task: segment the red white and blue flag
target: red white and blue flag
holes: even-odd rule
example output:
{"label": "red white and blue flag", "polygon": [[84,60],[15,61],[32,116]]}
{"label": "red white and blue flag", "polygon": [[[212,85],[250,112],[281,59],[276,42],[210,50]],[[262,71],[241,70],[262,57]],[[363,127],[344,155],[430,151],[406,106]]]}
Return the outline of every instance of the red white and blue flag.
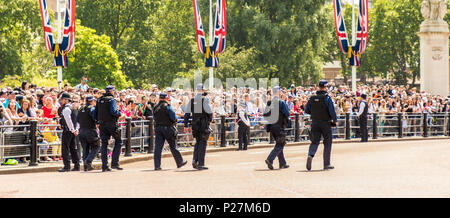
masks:
{"label": "red white and blue flag", "polygon": [[349,62],[350,66],[360,66],[360,57],[365,51],[367,46],[368,38],[369,19],[368,12],[368,0],[359,0],[358,20],[357,25],[356,41],[355,45],[351,46],[348,40],[348,35],[346,29],[342,4],[340,0],[334,0],[334,5],[335,25],[338,41],[339,46],[341,50],[344,54],[348,54]]}
{"label": "red white and blue flag", "polygon": [[205,54],[206,61],[205,66],[218,68],[219,64],[218,54],[222,53],[226,47],[226,0],[217,0],[216,8],[216,12],[214,30],[214,41],[212,45],[207,45],[206,43],[204,27],[202,22],[199,8],[197,0],[193,0],[195,16],[196,32],[196,36],[197,46],[200,53]]}
{"label": "red white and blue flag", "polygon": [[44,32],[44,36],[46,49],[50,52],[54,51],[53,50],[53,30],[51,25],[50,18],[48,11],[48,7],[46,1],[47,0],[39,0],[41,15]]}
{"label": "red white and blue flag", "polygon": [[66,0],[66,5],[64,25],[63,34],[61,43],[54,43],[53,32],[53,28],[52,28],[46,0],[39,0],[42,20],[44,31],[44,37],[46,48],[49,52],[54,52],[54,66],[58,66],[67,67],[67,54],[74,49],[75,41],[75,4],[75,0]]}
{"label": "red white and blue flag", "polygon": [[226,44],[226,4],[225,0],[218,0],[216,6],[217,10],[216,11],[216,18],[215,22],[214,39],[213,50],[217,53],[221,53],[225,50]]}
{"label": "red white and blue flag", "polygon": [[206,47],[205,34],[204,27],[202,22],[199,8],[197,0],[193,0],[195,15],[196,33],[197,44],[199,52],[203,54],[206,53]]}

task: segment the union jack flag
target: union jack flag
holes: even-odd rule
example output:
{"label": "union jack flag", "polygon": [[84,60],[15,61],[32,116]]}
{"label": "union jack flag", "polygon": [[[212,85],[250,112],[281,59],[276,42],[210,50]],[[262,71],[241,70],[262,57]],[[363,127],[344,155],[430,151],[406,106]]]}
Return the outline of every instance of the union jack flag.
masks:
{"label": "union jack flag", "polygon": [[205,54],[206,59],[205,66],[208,67],[219,67],[219,60],[217,55],[225,50],[226,44],[226,4],[225,0],[217,0],[216,9],[215,23],[214,30],[214,41],[212,45],[206,45],[206,41],[205,36],[204,27],[202,23],[200,12],[197,0],[193,0],[195,16],[196,32],[196,37],[198,49],[200,53]]}
{"label": "union jack flag", "polygon": [[216,9],[217,7],[216,14],[215,27],[214,36],[214,40],[213,49],[218,55],[218,53],[222,53],[225,49],[226,45],[226,1],[224,0],[217,0]]}
{"label": "union jack flag", "polygon": [[60,44],[54,43],[53,34],[53,29],[51,25],[50,18],[48,11],[47,4],[46,0],[39,0],[44,31],[44,35],[46,47],[47,50],[54,53],[54,66],[58,66],[67,67],[67,54],[74,49],[75,39],[75,10],[76,0],[66,0],[66,5],[63,35],[62,41]]}
{"label": "union jack flag", "polygon": [[340,0],[334,0],[334,6],[335,24],[338,41],[339,46],[341,50],[344,54],[348,53],[349,59],[349,64],[352,66],[360,66],[360,57],[365,51],[367,46],[368,36],[369,19],[368,12],[368,0],[359,0],[358,20],[357,24],[356,41],[355,45],[350,46],[348,40],[348,35],[346,29],[344,18],[344,12],[343,14],[342,4]]}
{"label": "union jack flag", "polygon": [[202,23],[200,12],[198,5],[197,0],[193,0],[195,16],[196,32],[197,45],[198,47],[199,52],[203,54],[206,53],[206,45],[205,36],[204,27]]}
{"label": "union jack flag", "polygon": [[75,0],[66,0],[66,11],[64,27],[63,40],[61,44],[60,49],[66,52],[67,53],[73,50],[75,42]]}
{"label": "union jack flag", "polygon": [[54,43],[53,42],[53,30],[51,25],[50,18],[48,11],[46,0],[39,0],[41,15],[42,22],[44,30],[44,36],[46,49],[50,52],[54,51],[53,50]]}

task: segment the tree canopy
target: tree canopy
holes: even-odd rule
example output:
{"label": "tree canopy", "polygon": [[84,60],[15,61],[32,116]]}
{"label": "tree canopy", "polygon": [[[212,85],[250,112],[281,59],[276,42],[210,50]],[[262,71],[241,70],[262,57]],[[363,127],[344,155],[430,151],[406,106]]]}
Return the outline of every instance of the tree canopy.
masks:
{"label": "tree canopy", "polygon": [[[116,83],[118,87],[132,86],[145,88],[153,83],[163,87],[171,84],[173,80],[179,77],[192,78],[195,71],[200,71],[207,75],[207,70],[204,66],[204,57],[196,49],[194,14],[192,1],[152,0],[77,0],[77,26],[75,53],[69,55],[69,66],[64,72],[64,79],[74,85],[84,76],[88,77],[94,86],[103,86],[109,83]],[[303,85],[316,83],[323,75],[323,65],[334,60],[342,60],[342,74],[346,79],[350,73],[346,58],[338,49],[334,26],[333,8],[331,2],[326,0],[263,0],[259,1],[247,0],[227,1],[227,50],[219,56],[220,66],[214,75],[223,81],[231,77],[280,78],[280,84],[286,86],[292,83]],[[392,80],[399,84],[406,84],[410,79],[417,82],[419,74],[419,38],[416,34],[423,19],[420,13],[421,0],[377,0],[370,12],[369,45],[358,72],[358,76],[364,81],[368,78],[380,77]],[[35,82],[56,80],[56,72],[52,65],[52,55],[45,51],[38,1],[32,0],[0,1],[0,77],[3,81],[10,80],[11,76]],[[209,34],[209,1],[199,0],[205,32]],[[347,23],[351,15],[351,10],[346,10]],[[449,20],[448,14],[445,19]]]}

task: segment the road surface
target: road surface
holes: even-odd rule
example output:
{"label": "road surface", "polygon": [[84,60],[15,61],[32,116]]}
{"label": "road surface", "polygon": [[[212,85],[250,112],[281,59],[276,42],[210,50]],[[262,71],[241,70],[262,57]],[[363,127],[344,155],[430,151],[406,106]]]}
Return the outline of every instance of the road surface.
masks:
{"label": "road surface", "polygon": [[[271,149],[266,148],[243,151],[232,151],[207,154],[207,166],[211,169],[204,171],[192,170],[191,162],[192,156],[184,156],[190,163],[181,169],[176,169],[173,158],[164,158],[162,162],[163,171],[153,171],[153,160],[124,165],[125,170],[103,173],[99,171],[59,173],[36,173],[9,175],[0,175],[0,197],[159,197],[167,198],[180,197],[194,198],[199,197],[257,197],[286,197],[290,198],[329,197],[450,197],[450,140],[407,141],[339,144],[334,145],[332,153],[332,164],[337,168],[327,171],[323,171],[322,153],[323,149],[322,144],[313,162],[313,171],[307,172],[305,168],[308,146],[293,146],[285,148],[285,153],[290,169],[268,171],[264,161]],[[278,163],[276,159],[274,166],[278,169]]]}

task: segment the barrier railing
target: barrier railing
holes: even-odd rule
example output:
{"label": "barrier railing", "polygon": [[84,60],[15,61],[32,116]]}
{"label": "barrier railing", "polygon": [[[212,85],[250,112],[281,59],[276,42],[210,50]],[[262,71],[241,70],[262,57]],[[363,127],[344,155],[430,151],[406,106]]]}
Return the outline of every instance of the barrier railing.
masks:
{"label": "barrier railing", "polygon": [[[40,124],[36,121],[32,121],[28,125],[6,125],[0,126],[0,161],[13,158],[27,160],[30,166],[37,165],[41,159],[50,158],[57,159],[61,154],[61,137],[62,131],[58,125],[51,124]],[[370,114],[368,118],[368,129],[369,137],[373,139],[392,137],[402,138],[407,137],[450,136],[450,113],[399,113],[397,114]],[[154,129],[155,125],[152,116],[144,120],[133,120],[129,118],[119,123],[123,145],[123,153],[126,157],[137,153],[153,153],[155,136]],[[208,141],[208,146],[217,147],[224,147],[238,144],[238,130],[237,117],[225,116],[216,116],[211,124],[212,132]],[[333,128],[333,138],[349,140],[360,138],[359,121],[355,114],[348,113],[337,115],[337,127]],[[289,118],[290,126],[285,129],[288,142],[309,141],[311,120],[309,115],[294,114]],[[249,139],[250,145],[261,143],[274,143],[273,138],[266,130],[262,117],[258,116],[250,116],[251,125]],[[195,142],[192,132],[191,127],[185,128],[181,119],[175,124],[178,131],[177,144],[180,150],[192,147]],[[111,139],[108,144],[112,146],[115,140]]]}

